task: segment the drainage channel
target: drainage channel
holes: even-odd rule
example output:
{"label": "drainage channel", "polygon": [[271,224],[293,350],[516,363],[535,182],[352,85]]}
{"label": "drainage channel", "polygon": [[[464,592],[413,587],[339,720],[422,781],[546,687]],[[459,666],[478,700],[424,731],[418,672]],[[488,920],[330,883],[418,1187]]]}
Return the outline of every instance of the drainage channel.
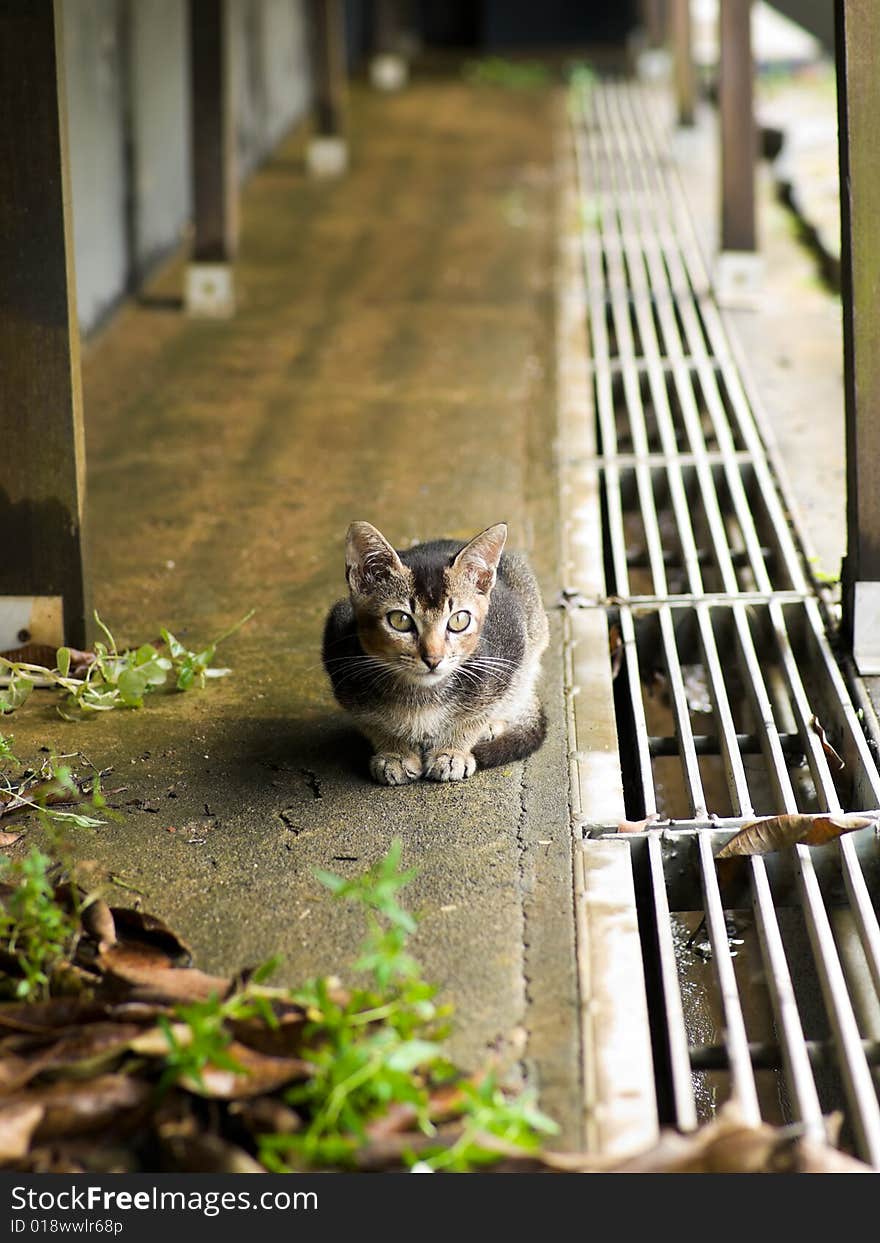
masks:
{"label": "drainage channel", "polygon": [[[573,805],[588,877],[592,843],[616,833],[620,818],[657,824],[618,843],[628,854],[639,934],[658,1120],[688,1130],[732,1097],[747,1121],[798,1122],[815,1138],[825,1137],[827,1114],[844,1114],[839,1143],[880,1168],[880,934],[875,907],[880,893],[880,846],[873,826],[831,844],[741,860],[733,870],[715,864],[714,855],[741,825],[757,816],[880,809],[880,779],[870,738],[828,639],[822,602],[813,590],[708,278],[652,90],[627,82],[605,81],[579,91],[571,105],[579,272],[560,313],[571,339],[580,310],[589,346],[582,374],[573,381],[570,364],[560,385],[569,624]],[[608,773],[611,730],[616,733],[620,800],[598,790]],[[585,649],[607,638],[612,656],[603,671]],[[588,721],[591,705],[605,730]]]}

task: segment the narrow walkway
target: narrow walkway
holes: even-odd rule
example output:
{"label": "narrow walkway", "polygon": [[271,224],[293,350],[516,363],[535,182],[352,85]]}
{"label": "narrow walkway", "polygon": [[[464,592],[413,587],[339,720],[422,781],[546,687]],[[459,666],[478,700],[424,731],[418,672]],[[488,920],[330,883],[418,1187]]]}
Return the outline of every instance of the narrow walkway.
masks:
{"label": "narrow walkway", "polygon": [[127,307],[88,352],[85,371],[92,553],[97,607],[123,645],[149,639],[164,624],[199,644],[254,607],[257,617],[222,649],[234,675],[201,694],[164,699],[81,726],[60,722],[47,701],[15,719],[16,749],[84,750],[126,787],[122,822],[74,838],[78,855],[142,893],[143,906],[169,920],[190,942],[205,969],[234,968],[282,953],[288,982],[351,962],[361,930],[357,917],[330,903],[312,873],[317,866],[352,875],[370,865],[399,835],[406,864],[420,869],[408,902],[423,915],[415,950],[459,1014],[454,1055],[473,1066],[495,1049],[535,1071],[544,1107],[564,1125],[564,1140],[577,1144],[580,1091],[571,871],[558,614],[545,667],[550,740],[527,764],[485,773],[461,785],[383,789],[368,784],[363,756],[330,697],[319,659],[325,611],[344,590],[343,540],[351,519],[371,520],[399,545],[437,536],[465,537],[500,519],[509,522],[511,544],[530,552],[550,603],[558,592],[556,483],[553,471],[553,134],[563,115],[555,94],[472,88],[455,83],[417,85],[397,99],[353,95],[353,172],[337,185],[311,185],[303,176],[299,141],[293,138],[253,180],[244,195],[239,314],[229,323],[187,322],[173,306],[181,273],[168,272],[140,306]]}

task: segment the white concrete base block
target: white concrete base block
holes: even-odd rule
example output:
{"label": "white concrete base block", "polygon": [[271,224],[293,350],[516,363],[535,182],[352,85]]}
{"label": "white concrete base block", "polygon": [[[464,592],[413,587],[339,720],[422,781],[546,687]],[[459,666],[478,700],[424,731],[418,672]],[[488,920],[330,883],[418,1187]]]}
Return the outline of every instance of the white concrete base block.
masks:
{"label": "white concrete base block", "polygon": [[24,597],[0,596],[0,651],[13,650],[24,644],[34,644],[58,647],[64,643],[63,608],[63,597]]}
{"label": "white concrete base block", "polygon": [[234,314],[235,308],[233,273],[232,265],[225,263],[195,263],[187,265],[185,280],[185,309],[188,315],[199,317],[228,318]]}
{"label": "white concrete base block", "polygon": [[386,92],[397,92],[407,85],[409,74],[409,67],[403,56],[395,53],[383,53],[373,57],[370,63],[369,70],[370,82],[375,89]]}
{"label": "white concrete base block", "polygon": [[713,275],[713,282],[716,299],[722,307],[733,309],[750,309],[756,306],[764,290],[764,264],[762,256],[755,252],[728,251],[720,253],[716,256]]}
{"label": "white concrete base block", "polygon": [[333,136],[321,136],[312,138],[308,145],[306,156],[307,171],[312,176],[318,178],[329,178],[341,176],[348,170],[348,146],[345,138]]}
{"label": "white concrete base block", "polygon": [[647,82],[657,82],[669,80],[671,74],[671,57],[668,51],[662,48],[649,48],[639,53],[636,59],[636,74],[640,81]]}
{"label": "white concrete base block", "polygon": [[854,589],[853,614],[853,656],[860,675],[865,676],[880,676],[880,582],[855,582]]}

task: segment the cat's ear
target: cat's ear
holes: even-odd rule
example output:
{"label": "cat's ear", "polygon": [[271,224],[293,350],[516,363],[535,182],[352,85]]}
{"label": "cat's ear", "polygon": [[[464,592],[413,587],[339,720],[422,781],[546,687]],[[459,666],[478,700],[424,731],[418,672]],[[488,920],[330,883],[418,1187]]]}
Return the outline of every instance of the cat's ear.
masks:
{"label": "cat's ear", "polygon": [[380,532],[368,522],[357,521],[351,524],[348,530],[346,542],[346,577],[351,590],[360,594],[367,594],[380,583],[398,575],[405,578],[406,572],[396,552]]}
{"label": "cat's ear", "polygon": [[457,554],[452,563],[452,569],[462,574],[480,593],[488,595],[495,584],[497,569],[507,536],[507,526],[503,522],[488,528],[473,539]]}

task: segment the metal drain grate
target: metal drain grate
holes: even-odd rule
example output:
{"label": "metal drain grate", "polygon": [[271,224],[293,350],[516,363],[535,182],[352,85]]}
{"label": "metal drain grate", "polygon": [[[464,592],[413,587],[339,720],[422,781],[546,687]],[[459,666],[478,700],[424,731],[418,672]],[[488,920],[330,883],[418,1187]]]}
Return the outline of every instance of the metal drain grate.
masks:
{"label": "metal drain grate", "polygon": [[[846,1116],[843,1142],[880,1167],[880,929],[871,895],[880,893],[880,845],[873,827],[819,849],[802,848],[717,868],[713,855],[738,826],[759,814],[880,809],[880,778],[869,738],[827,638],[822,605],[810,583],[717,307],[680,185],[670,165],[652,93],[630,83],[604,82],[584,91],[573,116],[592,389],[598,456],[606,594],[580,596],[578,606],[600,611],[619,632],[619,673],[613,689],[627,815],[634,820],[657,814],[664,826],[617,842],[631,853],[661,1120],[692,1128],[727,1096],[735,1097],[748,1120],[800,1121],[812,1136],[824,1136],[823,1115],[840,1107]],[[575,808],[587,839],[616,832],[617,824],[589,813],[582,781]],[[589,549],[589,535],[579,535],[575,510],[571,546]],[[588,733],[575,707],[575,740]],[[569,434],[567,465],[579,465]],[[705,948],[693,940],[705,925]]]}
{"label": "metal drain grate", "polygon": [[[821,610],[809,583],[718,313],[680,188],[667,171],[650,110],[641,89],[611,82],[590,90],[574,132],[580,185],[594,397],[600,444],[607,586],[623,646],[623,670],[616,689],[628,815],[635,820],[654,813],[675,821],[742,820],[760,812],[880,808],[880,774],[826,636]],[[845,781],[836,781],[818,727],[846,761]]]}
{"label": "metal drain grate", "polygon": [[[843,838],[838,845],[733,861],[733,871],[717,867],[713,856],[730,834],[705,831],[650,833],[633,845],[633,861],[652,1024],[652,1042],[661,1118],[687,1130],[709,1115],[715,1102],[734,1096],[747,1120],[798,1121],[818,1140],[825,1136],[823,1115],[843,1108],[847,1130],[842,1139],[866,1160],[880,1167],[880,1108],[875,1087],[880,1061],[880,931],[868,891],[880,883],[880,848],[873,828]],[[688,946],[687,931],[697,929],[705,918],[707,948]],[[728,913],[735,912],[736,933],[731,938]]]}

